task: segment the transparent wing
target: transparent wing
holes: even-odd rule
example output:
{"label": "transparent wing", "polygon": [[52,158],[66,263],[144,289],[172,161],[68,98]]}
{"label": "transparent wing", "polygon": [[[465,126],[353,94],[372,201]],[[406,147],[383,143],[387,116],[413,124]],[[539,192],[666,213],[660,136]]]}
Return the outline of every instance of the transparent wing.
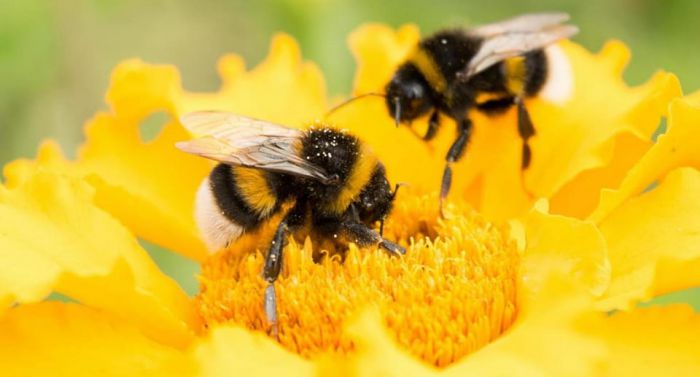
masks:
{"label": "transparent wing", "polygon": [[288,128],[259,120],[225,112],[196,112],[184,115],[181,119],[181,123],[194,135],[199,137],[192,140],[176,143],[176,147],[186,152],[231,165],[241,166],[311,178],[324,182],[332,181],[323,169],[305,160],[298,155],[299,142],[304,135],[303,131]]}
{"label": "transparent wing", "polygon": [[475,29],[476,33],[485,33],[483,41],[478,51],[470,61],[465,69],[457,74],[458,80],[466,80],[499,62],[509,58],[519,56],[531,51],[543,48],[560,40],[568,38],[578,33],[578,27],[571,25],[564,25],[557,23],[569,19],[567,14],[536,14],[520,16],[504,22],[489,25]]}
{"label": "transparent wing", "polygon": [[469,34],[485,38],[505,33],[524,32],[531,32],[543,30],[549,27],[561,24],[569,20],[569,14],[561,12],[548,12],[544,13],[533,13],[520,15],[512,18],[488,24],[478,26],[467,31]]}

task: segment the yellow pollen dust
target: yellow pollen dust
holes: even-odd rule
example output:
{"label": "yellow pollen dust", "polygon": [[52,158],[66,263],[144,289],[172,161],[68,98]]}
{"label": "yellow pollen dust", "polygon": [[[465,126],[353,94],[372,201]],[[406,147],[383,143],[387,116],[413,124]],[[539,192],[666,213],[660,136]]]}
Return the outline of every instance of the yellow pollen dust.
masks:
{"label": "yellow pollen dust", "polygon": [[[384,322],[397,343],[414,355],[435,366],[445,366],[482,347],[498,337],[513,323],[517,315],[516,290],[520,259],[515,242],[510,237],[507,228],[490,223],[465,205],[452,204],[448,206],[446,220],[439,219],[437,212],[438,201],[435,195],[417,195],[407,190],[399,193],[392,215],[386,224],[384,237],[408,246],[404,257],[391,256],[381,249],[334,246],[327,242],[317,244],[313,235],[301,245],[291,240],[285,249],[283,271],[276,283],[279,321],[279,342],[288,349],[310,358],[326,352],[350,352],[353,348],[352,338],[343,330],[355,313],[375,304],[382,314]],[[263,310],[263,296],[266,285],[261,276],[264,257],[276,220],[259,232],[245,236],[228,249],[213,256],[203,264],[200,278],[201,290],[196,300],[200,316],[206,327],[223,323],[232,323],[263,331],[267,328]],[[343,257],[322,250],[348,250]]]}

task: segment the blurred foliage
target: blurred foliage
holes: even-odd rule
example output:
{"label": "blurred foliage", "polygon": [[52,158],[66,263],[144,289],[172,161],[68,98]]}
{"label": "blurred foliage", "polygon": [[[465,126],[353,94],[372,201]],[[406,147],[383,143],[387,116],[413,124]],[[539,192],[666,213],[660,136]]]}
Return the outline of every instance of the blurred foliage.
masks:
{"label": "blurred foliage", "polygon": [[[678,74],[687,93],[700,88],[700,76],[694,73],[700,65],[700,54],[692,52],[697,43],[700,2],[693,0],[558,0],[491,0],[487,2],[452,0],[269,0],[265,1],[211,0],[206,2],[153,0],[0,0],[0,164],[21,156],[32,156],[41,139],[56,138],[70,156],[82,138],[82,126],[95,112],[106,108],[103,98],[111,69],[124,58],[139,57],[149,62],[174,64],[181,70],[184,87],[190,90],[209,91],[217,89],[216,59],[225,53],[238,52],[252,67],[266,54],[270,38],[275,32],[283,31],[298,38],[305,58],[317,62],[326,75],[329,95],[349,93],[355,64],[345,44],[348,33],[362,23],[376,21],[395,26],[410,22],[418,24],[424,33],[443,27],[471,25],[498,20],[518,13],[548,10],[568,11],[582,32],[574,39],[592,50],[598,50],[607,39],[615,38],[624,41],[632,50],[633,58],[624,78],[633,85],[642,82],[659,68]],[[190,293],[197,288],[192,278],[197,266],[149,246],[165,270],[184,284]],[[686,300],[695,295],[695,303],[700,306],[699,290],[674,295],[672,300]]]}

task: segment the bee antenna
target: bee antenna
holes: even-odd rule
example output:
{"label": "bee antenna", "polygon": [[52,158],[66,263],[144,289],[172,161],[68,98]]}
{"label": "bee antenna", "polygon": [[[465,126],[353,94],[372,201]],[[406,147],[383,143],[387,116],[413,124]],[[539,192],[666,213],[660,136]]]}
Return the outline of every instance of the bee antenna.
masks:
{"label": "bee antenna", "polygon": [[400,187],[405,186],[409,186],[409,183],[403,182],[399,182],[395,184],[395,187],[393,193],[392,191],[391,200],[393,201],[397,194]]}
{"label": "bee antenna", "polygon": [[325,116],[326,118],[339,109],[350,103],[354,101],[365,97],[374,96],[386,98],[386,95],[379,93],[369,92],[371,93],[364,93],[348,99],[335,106],[328,111]]}
{"label": "bee antenna", "polygon": [[400,101],[399,97],[394,97],[396,108],[394,116],[396,125],[396,127],[399,127],[400,125],[400,120],[401,110]]}

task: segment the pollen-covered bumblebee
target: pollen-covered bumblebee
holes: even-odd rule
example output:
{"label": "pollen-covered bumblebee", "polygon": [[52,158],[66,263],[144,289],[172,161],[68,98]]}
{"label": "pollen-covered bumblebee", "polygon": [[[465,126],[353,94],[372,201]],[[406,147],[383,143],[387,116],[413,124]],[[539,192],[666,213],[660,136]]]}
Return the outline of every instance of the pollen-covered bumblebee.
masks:
{"label": "pollen-covered bumblebee", "polygon": [[302,131],[225,112],[199,112],[185,115],[180,122],[198,138],[175,144],[181,150],[220,162],[201,185],[196,196],[196,219],[209,250],[215,251],[225,247],[247,231],[254,229],[274,215],[283,211],[283,204],[292,205],[278,225],[265,259],[263,277],[269,284],[265,294],[265,311],[274,333],[276,331],[276,307],[274,285],[282,267],[283,248],[290,233],[309,222],[315,230],[323,235],[362,246],[377,245],[393,253],[404,254],[406,249],[386,239],[369,227],[378,221],[382,222],[391,209],[396,191],[391,189],[384,168],[368,146],[351,134],[322,125]]}
{"label": "pollen-covered bumblebee", "polygon": [[404,122],[408,123],[425,114],[431,112],[428,129],[423,138],[430,141],[436,134],[442,113],[456,121],[459,133],[446,155],[446,163],[441,186],[440,205],[449,192],[452,174],[451,165],[462,156],[471,134],[472,123],[468,116],[468,111],[475,108],[488,114],[500,112],[517,105],[519,134],[523,142],[521,162],[521,172],[528,167],[531,159],[531,151],[527,141],[536,133],[522,99],[538,95],[547,80],[551,62],[543,48],[560,40],[575,35],[578,30],[575,26],[562,24],[570,18],[564,13],[541,13],[522,15],[511,19],[466,30],[443,30],[423,39],[408,58],[397,70],[385,89],[386,102],[389,112],[395,119],[397,124]]}

